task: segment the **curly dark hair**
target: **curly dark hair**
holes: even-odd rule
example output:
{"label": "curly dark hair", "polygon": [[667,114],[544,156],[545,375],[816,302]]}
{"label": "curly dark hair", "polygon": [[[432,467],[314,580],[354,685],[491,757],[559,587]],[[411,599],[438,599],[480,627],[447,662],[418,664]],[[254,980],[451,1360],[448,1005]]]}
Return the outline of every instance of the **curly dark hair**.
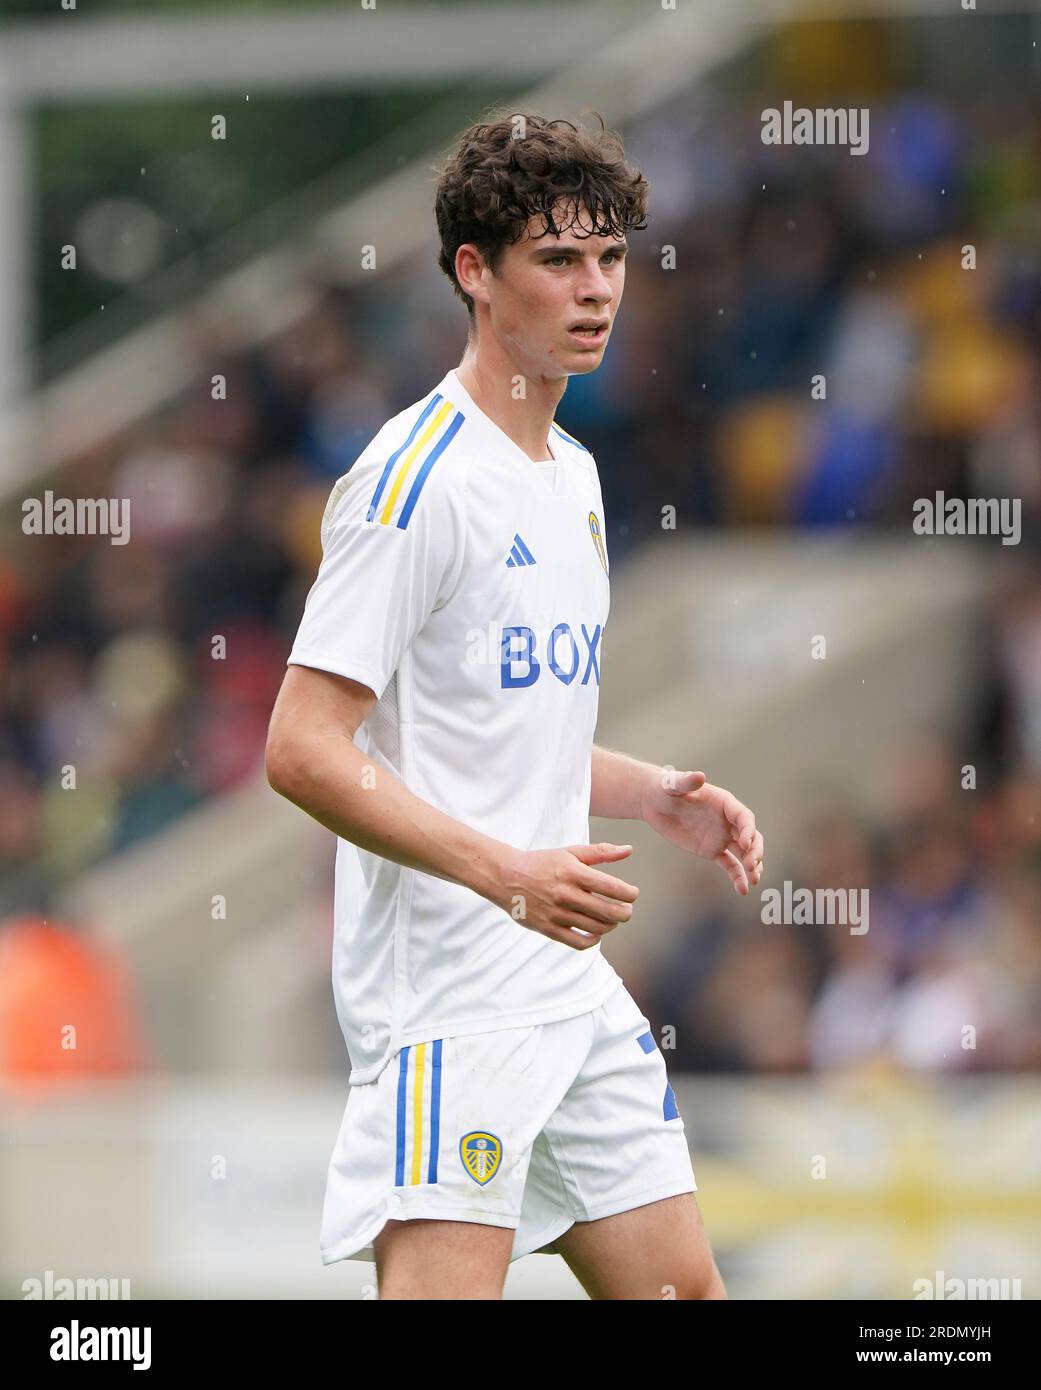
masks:
{"label": "curly dark hair", "polygon": [[[546,228],[539,235],[558,234],[577,223],[579,209],[585,209],[593,225],[587,235],[616,236],[646,227],[649,184],[640,171],[626,161],[620,134],[607,131],[599,112],[600,133],[590,133],[563,119],[548,120],[538,115],[501,111],[465,129],[447,163],[438,172],[434,212],[442,246],[437,260],[474,321],[474,303],[457,282],[454,259],[460,244],[475,244],[494,274],[505,248],[521,238],[532,215],[542,215]],[[551,210],[564,197],[570,218],[558,228]]]}

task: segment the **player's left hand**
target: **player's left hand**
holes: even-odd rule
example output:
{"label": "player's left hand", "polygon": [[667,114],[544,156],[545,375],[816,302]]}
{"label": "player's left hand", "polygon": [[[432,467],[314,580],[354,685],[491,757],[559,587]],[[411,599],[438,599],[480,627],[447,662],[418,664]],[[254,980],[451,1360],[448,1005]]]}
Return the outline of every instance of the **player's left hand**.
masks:
{"label": "player's left hand", "polygon": [[667,771],[649,780],[643,796],[643,819],[663,837],[695,855],[711,860],[725,869],[738,893],[745,896],[762,877],[764,844],[751,810],[725,789],[708,783],[701,771]]}

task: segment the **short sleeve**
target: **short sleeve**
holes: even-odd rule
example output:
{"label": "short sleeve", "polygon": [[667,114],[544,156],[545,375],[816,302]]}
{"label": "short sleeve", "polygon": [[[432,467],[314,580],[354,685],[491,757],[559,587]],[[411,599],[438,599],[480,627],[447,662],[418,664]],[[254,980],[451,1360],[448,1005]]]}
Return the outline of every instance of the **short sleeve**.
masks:
{"label": "short sleeve", "polygon": [[408,648],[431,614],[447,602],[458,583],[465,555],[466,515],[465,477],[461,459],[453,455],[441,459],[417,489],[406,488],[406,505],[383,505],[388,493],[387,459],[359,462],[332,490],[322,523],[322,557],[287,663],[326,670],[364,683],[380,698]]}

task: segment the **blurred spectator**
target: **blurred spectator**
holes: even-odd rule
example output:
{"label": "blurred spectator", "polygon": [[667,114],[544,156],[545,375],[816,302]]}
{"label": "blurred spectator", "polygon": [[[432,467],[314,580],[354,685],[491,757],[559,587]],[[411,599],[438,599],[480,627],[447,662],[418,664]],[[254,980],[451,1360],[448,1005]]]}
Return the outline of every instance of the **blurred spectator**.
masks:
{"label": "blurred spectator", "polygon": [[0,1083],[36,1086],[62,1081],[128,1074],[151,1065],[149,1049],[139,1026],[129,978],[116,957],[92,944],[73,927],[32,918],[21,918],[0,927]]}

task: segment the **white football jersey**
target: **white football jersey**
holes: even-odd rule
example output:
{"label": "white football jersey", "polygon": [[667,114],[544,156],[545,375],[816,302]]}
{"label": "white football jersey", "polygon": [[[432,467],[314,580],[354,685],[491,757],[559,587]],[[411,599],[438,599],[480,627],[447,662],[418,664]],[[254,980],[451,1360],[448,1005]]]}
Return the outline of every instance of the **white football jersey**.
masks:
{"label": "white football jersey", "polygon": [[[332,490],[322,522],[323,557],[287,663],[319,668],[363,682],[378,699],[354,740],[376,769],[390,769],[416,796],[483,833],[526,851],[589,843],[590,760],[597,715],[603,634],[609,611],[608,561],[601,490],[593,456],[553,423],[545,462],[535,463],[477,407],[452,369],[429,395],[388,421]],[[356,1085],[371,1081],[403,1046],[434,1039],[561,1020],[597,1008],[620,982],[598,946],[580,952],[531,930],[471,889],[403,866],[337,839],[333,991]]]}

